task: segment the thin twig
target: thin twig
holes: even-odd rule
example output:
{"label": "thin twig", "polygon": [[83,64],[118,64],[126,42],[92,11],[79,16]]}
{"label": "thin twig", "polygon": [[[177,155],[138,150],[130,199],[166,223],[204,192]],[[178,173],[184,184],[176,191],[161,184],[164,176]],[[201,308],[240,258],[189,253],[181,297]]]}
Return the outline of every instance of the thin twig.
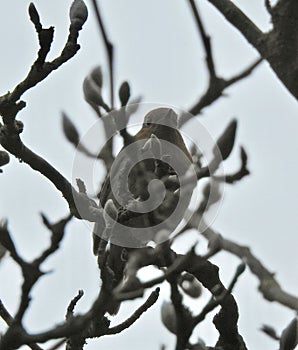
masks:
{"label": "thin twig", "polygon": [[210,36],[207,35],[197,7],[194,0],[189,0],[189,1],[198,29],[200,35],[205,49],[206,57],[206,61],[208,68],[211,80],[216,77],[215,67],[214,62],[211,44]]}
{"label": "thin twig", "polygon": [[113,45],[109,39],[100,13],[99,7],[96,0],[92,0],[92,2],[94,9],[97,21],[101,35],[102,35],[105,47],[108,60],[109,73],[110,81],[110,104],[111,109],[114,109],[114,50]]}
{"label": "thin twig", "polygon": [[66,199],[69,205],[71,212],[78,217],[80,217],[74,199],[76,192],[69,182],[52,166],[44,159],[39,156],[26,147],[21,141],[19,135],[23,129],[23,124],[15,119],[18,112],[26,106],[25,101],[19,101],[20,97],[27,91],[46,78],[50,73],[58,68],[76,54],[80,47],[77,41],[79,32],[87,18],[87,9],[82,1],[80,17],[70,18],[69,35],[61,54],[51,62],[44,62],[49,51],[53,37],[53,29],[43,29],[39,19],[39,15],[34,5],[30,3],[29,10],[30,18],[34,25],[38,35],[40,46],[37,59],[33,64],[26,78],[15,87],[12,91],[0,97],[0,111],[5,125],[0,125],[0,142],[5,149],[22,161],[26,163],[32,168],[48,178],[63,195]]}
{"label": "thin twig", "polygon": [[58,350],[65,342],[66,344],[67,339],[63,339],[59,341],[48,349],[46,350]]}
{"label": "thin twig", "polygon": [[222,96],[225,89],[228,87],[250,75],[257,66],[262,62],[262,58],[259,58],[240,73],[228,79],[218,78],[218,77],[213,79],[205,92],[195,104],[189,109],[188,113],[182,115],[179,121],[181,127],[184,124],[194,116],[200,114],[202,110],[206,107],[210,105],[216,100]]}
{"label": "thin twig", "polygon": [[[65,226],[72,216],[70,214],[68,217],[60,221],[56,224],[50,224],[47,218],[43,216],[44,223],[52,232],[51,242],[49,248],[44,251],[38,258],[34,259],[31,263],[24,260],[18,253],[6,223],[0,227],[0,232],[1,244],[9,251],[11,256],[20,267],[22,271],[23,276],[22,291],[17,311],[13,319],[1,303],[0,305],[0,311],[2,316],[10,326],[7,332],[4,336],[6,344],[11,344],[18,341],[15,337],[15,333],[18,333],[20,338],[27,336],[26,332],[22,325],[22,320],[31,300],[31,290],[35,284],[44,273],[41,271],[40,266],[45,260],[59,248],[59,244],[64,234]],[[34,350],[41,349],[34,344],[33,343],[39,342],[34,340],[33,341],[27,340],[20,344],[33,344]]]}
{"label": "thin twig", "polygon": [[144,314],[149,308],[155,304],[159,296],[159,294],[160,288],[156,288],[150,295],[143,305],[142,305],[126,320],[122,323],[114,327],[109,328],[106,332],[105,330],[105,335],[112,335],[117,334],[128,328],[140,318],[142,314]]}
{"label": "thin twig", "polygon": [[[40,47],[37,60],[33,64],[26,78],[22,82],[18,84],[12,92],[0,97],[0,105],[4,103],[13,103],[19,100],[22,94],[46,78],[50,73],[58,68],[76,54],[80,47],[77,41],[79,32],[83,27],[75,27],[71,22],[69,29],[69,35],[66,43],[59,57],[50,62],[45,62],[45,59],[50,49],[53,38],[53,28],[46,29],[40,28],[37,29],[39,39]],[[29,12],[31,8],[35,6],[30,4]],[[34,9],[37,15],[38,14],[35,8]],[[38,26],[41,26],[40,22]]]}
{"label": "thin twig", "polygon": [[239,170],[232,174],[228,175],[219,176],[217,175],[213,175],[212,178],[218,181],[223,181],[229,184],[233,184],[241,180],[246,176],[250,174],[250,172],[247,167],[247,155],[244,148],[242,147],[241,146],[240,151],[241,157],[240,155],[241,160],[241,164]]}
{"label": "thin twig", "polygon": [[255,62],[248,66],[248,67],[238,74],[231,78],[226,80],[226,87],[228,87],[233,84],[249,76],[253,71],[263,60],[262,56],[261,58],[258,58]]}
{"label": "thin twig", "polygon": [[74,309],[79,300],[83,297],[84,293],[83,290],[79,290],[78,294],[72,299],[68,306],[66,316],[65,315],[66,320],[73,316]]}
{"label": "thin twig", "polygon": [[271,16],[272,12],[272,7],[270,3],[270,0],[265,0],[265,6],[267,11]]}
{"label": "thin twig", "polygon": [[[8,326],[10,326],[13,324],[14,320],[13,318],[5,307],[2,301],[0,299],[0,317],[5,321]],[[33,343],[27,345],[33,350],[42,350],[42,349],[38,344]]]}
{"label": "thin twig", "polygon": [[[188,0],[193,13],[198,30],[203,43],[206,55],[206,62],[209,73],[209,84],[205,92],[187,113],[185,113],[181,116],[179,121],[180,127],[193,117],[201,113],[204,108],[212,104],[216,100],[222,96],[225,89],[231,85],[244,78],[247,77],[262,60],[262,58],[259,59],[242,72],[229,79],[222,78],[217,75],[214,62],[210,37],[207,34],[194,0]],[[252,26],[253,24],[239,9],[228,0],[223,1],[231,6],[231,11],[237,9]],[[255,28],[254,36],[260,38],[262,32],[257,28]],[[222,8],[222,4],[215,5],[219,2],[216,0],[209,0],[214,6]]]}
{"label": "thin twig", "polygon": [[1,299],[0,301],[0,315],[1,317],[7,324],[9,327],[13,322],[13,318],[5,307]]}
{"label": "thin twig", "polygon": [[62,219],[56,223],[54,224],[50,224],[50,223],[44,214],[41,214],[43,221],[45,225],[51,232],[52,233],[50,246],[43,252],[42,252],[38,258],[33,261],[33,264],[37,265],[41,265],[46,259],[56,251],[59,249],[59,246],[64,236],[66,226],[72,218],[72,214],[69,214],[66,218]]}

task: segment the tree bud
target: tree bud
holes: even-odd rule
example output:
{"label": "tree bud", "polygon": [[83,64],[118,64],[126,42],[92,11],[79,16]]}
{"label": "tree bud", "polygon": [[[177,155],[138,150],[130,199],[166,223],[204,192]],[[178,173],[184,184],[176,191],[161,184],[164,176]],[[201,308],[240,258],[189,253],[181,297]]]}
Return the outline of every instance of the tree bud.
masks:
{"label": "tree bud", "polygon": [[100,66],[96,66],[95,69],[94,67],[90,73],[90,75],[92,79],[99,88],[102,88],[103,79],[101,67]]}
{"label": "tree bud", "polygon": [[71,25],[75,26],[78,29],[80,29],[86,21],[88,16],[88,12],[87,8],[85,4],[82,0],[74,0],[71,6],[69,14]]}
{"label": "tree bud", "polygon": [[176,334],[177,326],[177,322],[175,310],[173,304],[170,302],[163,302],[161,309],[161,318],[164,325],[171,333]]}
{"label": "tree bud", "polygon": [[121,104],[122,107],[127,105],[128,102],[130,97],[130,87],[127,81],[126,81],[122,83],[119,90],[119,96]]}
{"label": "tree bud", "polygon": [[217,141],[217,145],[218,146],[213,148],[213,154],[216,156],[217,147],[219,148],[223,160],[227,159],[230,154],[232,150],[234,145],[237,127],[237,122],[236,120],[232,120],[227,127],[222,135],[221,135]]}
{"label": "tree bud", "polygon": [[76,146],[79,144],[79,134],[75,126],[72,122],[64,112],[62,112],[62,122],[64,134],[68,140],[70,142]]}

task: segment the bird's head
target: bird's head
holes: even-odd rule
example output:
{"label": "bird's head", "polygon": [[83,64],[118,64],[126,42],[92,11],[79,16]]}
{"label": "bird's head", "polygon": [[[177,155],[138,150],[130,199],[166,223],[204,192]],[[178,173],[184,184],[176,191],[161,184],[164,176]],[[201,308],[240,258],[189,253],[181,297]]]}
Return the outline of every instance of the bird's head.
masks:
{"label": "bird's head", "polygon": [[178,126],[178,116],[174,110],[170,108],[166,108],[164,107],[162,108],[158,108],[151,111],[147,113],[144,119],[143,127],[151,127],[154,125],[164,125],[176,129]]}

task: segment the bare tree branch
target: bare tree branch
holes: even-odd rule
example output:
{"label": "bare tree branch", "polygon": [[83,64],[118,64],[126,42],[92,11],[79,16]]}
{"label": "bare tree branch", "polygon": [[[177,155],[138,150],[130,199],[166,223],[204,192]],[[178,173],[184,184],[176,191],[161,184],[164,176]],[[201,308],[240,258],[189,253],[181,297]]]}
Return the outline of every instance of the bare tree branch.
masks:
{"label": "bare tree branch", "polygon": [[265,2],[265,6],[267,10],[267,11],[271,16],[272,12],[272,7],[270,3],[270,0],[264,0]]}
{"label": "bare tree branch", "polygon": [[[40,46],[37,59],[33,64],[26,78],[16,86],[14,90],[0,97],[0,111],[4,124],[0,126],[0,143],[12,154],[29,165],[33,169],[38,171],[43,175],[48,178],[63,195],[69,204],[70,210],[75,216],[81,218],[75,204],[74,196],[78,197],[78,194],[67,180],[52,166],[45,160],[33,152],[24,145],[20,139],[19,135],[23,130],[23,126],[22,122],[15,120],[16,114],[27,105],[22,101],[17,102],[23,94],[25,92],[47,77],[52,71],[58,68],[64,63],[74,56],[80,47],[77,42],[79,32],[87,18],[87,8],[82,0],[75,0],[72,5],[70,11],[70,20],[69,35],[66,43],[59,57],[50,62],[44,62],[50,48],[53,37],[53,28],[43,29],[39,19],[39,15],[34,5],[30,3],[29,10],[30,18],[33,23],[38,34]],[[92,205],[96,207],[95,201]]]}
{"label": "bare tree branch", "polygon": [[242,146],[240,149],[240,153],[241,163],[239,170],[232,174],[221,176],[213,175],[212,178],[218,181],[223,181],[229,184],[233,184],[236,182],[241,180],[246,176],[250,174],[250,172],[247,167],[247,155],[245,150]]}
{"label": "bare tree branch", "polygon": [[[64,230],[65,226],[72,216],[70,215],[65,219],[52,226],[44,216],[44,223],[52,230],[52,237],[50,247],[41,254],[40,257],[29,263],[23,260],[18,253],[16,249],[7,226],[7,224],[0,226],[0,240],[2,245],[10,252],[11,256],[20,267],[22,271],[23,277],[22,292],[18,308],[15,316],[12,318],[1,303],[1,315],[6,321],[10,327],[4,337],[13,339],[15,332],[24,335],[25,331],[22,325],[22,320],[31,300],[31,296],[30,296],[32,288],[37,281],[44,273],[40,270],[40,266],[45,260],[48,257],[52,254],[59,248],[59,244],[64,234]],[[35,341],[25,343],[29,345],[37,342]],[[3,345],[1,341],[0,349]],[[36,350],[36,345],[33,345]]]}
{"label": "bare tree branch", "polygon": [[225,18],[241,32],[248,41],[250,43],[259,50],[263,51],[263,41],[265,36],[259,28],[230,0],[207,0],[212,4],[220,11]]}
{"label": "bare tree branch", "polygon": [[[14,320],[13,318],[5,307],[1,300],[0,301],[0,317],[6,322],[8,326],[12,326],[14,322]],[[27,345],[33,350],[44,350],[37,344],[32,343]]]}
{"label": "bare tree branch", "polygon": [[[249,247],[239,245],[230,240],[223,238],[220,234],[220,239],[219,241],[222,249],[231,253],[245,260],[252,273],[257,277],[260,283],[259,286],[259,290],[268,301],[275,301],[294,310],[298,310],[298,298],[284,291],[276,280],[273,273],[268,270],[260,261],[259,259],[254,256]],[[218,235],[210,226],[202,233],[206,239],[211,240],[215,239]]]}
{"label": "bare tree branch", "polygon": [[10,326],[13,322],[13,318],[5,307],[2,301],[0,299],[0,315],[3,320]]}
{"label": "bare tree branch", "polygon": [[[199,34],[202,40],[204,46],[206,57],[206,62],[209,74],[209,83],[207,88],[205,92],[193,106],[189,109],[188,113],[184,113],[180,118],[179,122],[180,126],[181,126],[194,116],[199,115],[204,108],[212,104],[216,100],[222,96],[226,88],[250,75],[255,68],[259,65],[262,60],[262,57],[256,61],[242,72],[229,79],[225,79],[217,75],[214,61],[213,54],[210,37],[207,34],[202,21],[194,0],[188,0],[198,29]],[[228,2],[230,0],[224,0]]]}
{"label": "bare tree branch", "polygon": [[159,293],[160,289],[156,288],[150,295],[143,305],[142,305],[134,312],[132,316],[131,316],[126,320],[122,323],[116,326],[110,328],[106,331],[105,331],[104,335],[112,335],[117,334],[128,328],[140,318],[149,308],[155,304],[159,296]]}
{"label": "bare tree branch", "polygon": [[27,164],[33,169],[39,172],[53,183],[56,188],[60,191],[68,203],[69,205],[70,211],[79,217],[74,200],[74,194],[76,191],[68,181],[50,164],[44,159],[32,151],[23,144],[17,132],[18,131],[13,132],[9,131],[5,126],[0,127],[0,142],[3,147],[9,152],[22,161]]}
{"label": "bare tree branch", "polygon": [[92,0],[92,2],[99,27],[102,36],[104,41],[106,52],[108,58],[108,62],[110,81],[110,105],[111,109],[114,109],[114,50],[113,45],[109,39],[100,13],[99,7],[96,0]]}
{"label": "bare tree branch", "polygon": [[206,54],[206,63],[208,68],[210,81],[211,80],[213,79],[217,76],[215,71],[215,67],[212,49],[211,46],[211,41],[210,36],[207,35],[202,21],[195,3],[195,0],[189,0],[190,5],[200,34],[205,50]]}
{"label": "bare tree branch", "polygon": [[297,39],[298,31],[297,27],[298,19],[298,4],[296,0],[280,0],[272,7],[268,1],[264,2],[271,17],[271,21],[273,28],[267,33],[263,33],[231,0],[207,0],[216,7],[219,11],[247,40],[251,44],[255,47],[263,58],[267,60],[277,76],[293,96],[298,99],[297,77],[298,77],[297,55],[298,43]]}
{"label": "bare tree branch", "polygon": [[79,290],[78,294],[72,299],[67,309],[67,312],[65,318],[68,319],[73,316],[74,309],[79,300],[83,297],[84,293],[83,290]]}
{"label": "bare tree branch", "polygon": [[240,276],[244,271],[244,267],[242,267],[246,265],[240,264],[242,265],[239,265],[230,284],[230,285],[226,291],[225,291],[220,295],[215,298],[212,296],[211,298],[201,311],[199,315],[195,316],[193,319],[193,327],[194,327],[198,324],[204,320],[208,313],[209,313],[217,307],[226,296],[229,293],[231,293],[237,281]]}
{"label": "bare tree branch", "polygon": [[37,258],[33,261],[33,264],[37,265],[41,265],[48,257],[58,250],[61,242],[64,236],[66,226],[72,218],[72,214],[69,214],[66,218],[62,219],[56,223],[55,224],[51,224],[45,215],[46,214],[41,214],[43,221],[44,225],[52,232],[50,246]]}
{"label": "bare tree branch", "polygon": [[38,83],[45,79],[50,73],[60,67],[64,63],[66,62],[76,54],[80,47],[77,42],[79,32],[87,18],[87,8],[84,9],[85,13],[83,13],[79,22],[74,23],[75,18],[71,18],[71,23],[69,29],[69,35],[66,43],[59,57],[50,62],[45,62],[45,59],[50,49],[53,38],[53,27],[47,29],[43,29],[39,21],[39,15],[34,5],[30,4],[29,8],[30,18],[33,22],[38,33],[40,48],[37,59],[33,64],[26,78],[22,82],[18,84],[12,92],[0,97],[0,110],[2,113],[2,105],[11,104],[19,100],[23,93],[33,87]]}
{"label": "bare tree branch", "polygon": [[210,83],[207,89],[204,94],[200,98],[189,110],[187,114],[182,115],[180,119],[180,127],[184,124],[194,116],[200,114],[203,109],[211,104],[223,95],[225,89],[244,78],[249,76],[258,65],[262,62],[262,58],[259,58],[240,73],[228,79],[216,77],[210,81]]}

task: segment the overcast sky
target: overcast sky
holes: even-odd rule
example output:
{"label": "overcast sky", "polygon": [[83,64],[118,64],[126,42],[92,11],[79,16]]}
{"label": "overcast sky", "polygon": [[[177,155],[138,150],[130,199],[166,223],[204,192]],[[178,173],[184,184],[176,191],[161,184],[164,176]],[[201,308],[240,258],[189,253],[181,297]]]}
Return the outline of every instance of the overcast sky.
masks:
{"label": "overcast sky", "polygon": [[[297,205],[298,188],[297,181],[298,119],[296,102],[277,79],[265,61],[255,71],[251,76],[227,90],[227,95],[205,109],[200,121],[213,137],[217,137],[232,118],[237,118],[239,124],[235,149],[225,165],[225,173],[233,172],[239,164],[239,146],[243,145],[248,152],[251,175],[233,186],[226,186],[224,199],[213,226],[226,237],[251,247],[256,255],[272,271],[285,290],[297,294],[297,230],[298,226]],[[127,0],[123,1],[105,0],[100,3],[109,35],[115,46],[115,68],[116,87],[124,80],[130,81],[133,96],[143,95],[143,101],[186,109],[196,101],[206,86],[208,77],[204,64],[204,54],[187,1],[177,0]],[[92,126],[97,119],[82,97],[82,80],[94,66],[100,64],[103,68],[105,83],[108,78],[105,56],[92,11],[90,0],[86,1],[89,11],[89,17],[80,36],[81,49],[75,57],[38,86],[24,95],[28,107],[17,116],[26,124],[22,137],[27,145],[49,161],[71,181],[75,151],[64,139],[61,126],[61,111],[65,111],[72,119],[83,136]],[[91,252],[91,237],[85,224],[74,220],[69,226],[60,251],[48,260],[43,269],[54,271],[39,282],[34,290],[32,305],[25,318],[29,331],[41,331],[62,320],[69,300],[82,288],[86,294],[78,310],[86,310],[98,292],[99,279],[95,260]],[[11,231],[21,254],[31,260],[47,244],[49,236],[41,222],[38,212],[43,211],[53,222],[67,214],[67,205],[57,190],[47,180],[14,158],[0,177],[0,217],[8,217]],[[0,93],[4,94],[24,78],[35,58],[38,47],[36,35],[27,15],[28,0],[9,0],[0,3],[0,25],[2,53],[0,57]],[[277,345],[258,330],[263,323],[270,324],[280,332],[295,314],[278,305],[263,300],[257,289],[257,279],[247,270],[241,278],[234,291],[240,310],[239,327],[249,349],[275,349]],[[238,73],[258,57],[257,52],[205,1],[200,1],[201,15],[212,40],[218,72],[226,78]],[[99,340],[97,344],[114,349],[121,347],[132,349],[158,349],[162,343],[173,347],[174,337],[161,326],[159,319],[159,308],[156,304],[136,325],[119,336]],[[50,58],[58,55],[67,37],[69,0],[35,0],[35,4],[45,26],[55,25],[55,37]],[[0,297],[12,313],[16,310],[20,283],[20,272],[7,257],[0,265]],[[254,0],[237,0],[237,4],[265,31],[271,27],[262,1]],[[223,283],[228,284],[238,263],[237,259],[221,252],[213,261],[219,265]],[[213,346],[217,334],[209,317],[196,334]],[[179,243],[179,249],[185,250],[198,238],[202,249],[206,246],[200,237],[189,235]],[[124,305],[115,323],[131,313],[131,306]],[[207,291],[193,308],[197,314],[208,298]],[[196,139],[196,120],[187,126],[187,132]],[[168,289],[164,288],[160,302],[168,298]],[[96,342],[90,342],[86,350],[96,349]],[[0,331],[6,328],[0,320]],[[133,305],[139,305],[142,301],[136,300]],[[104,93],[108,93],[107,84]]]}

